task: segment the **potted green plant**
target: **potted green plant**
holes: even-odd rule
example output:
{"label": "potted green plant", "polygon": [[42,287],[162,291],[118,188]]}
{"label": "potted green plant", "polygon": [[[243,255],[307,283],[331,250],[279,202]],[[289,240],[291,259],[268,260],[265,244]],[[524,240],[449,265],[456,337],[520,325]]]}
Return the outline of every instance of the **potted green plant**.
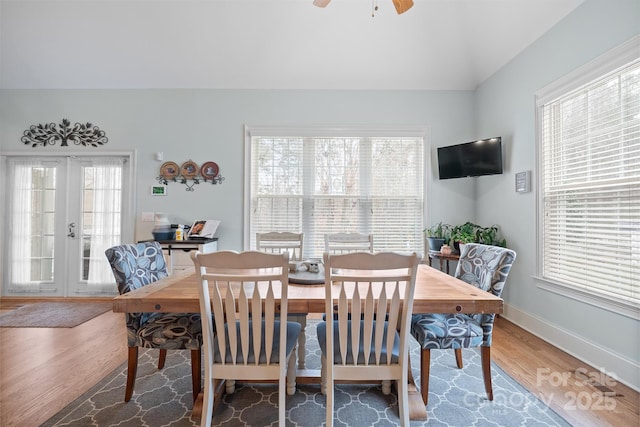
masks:
{"label": "potted green plant", "polygon": [[466,223],[452,227],[450,241],[456,251],[459,251],[460,249],[459,245],[462,244],[474,242],[476,241],[476,230],[478,226],[470,222],[466,222]]}
{"label": "potted green plant", "polygon": [[428,245],[428,249],[431,251],[440,251],[440,248],[445,244],[449,242],[451,235],[451,225],[440,222],[424,230],[427,239]]}
{"label": "potted green plant", "polygon": [[452,227],[451,232],[451,242],[455,249],[459,251],[459,245],[473,242],[496,246],[506,247],[506,239],[499,237],[499,227],[496,225],[485,227],[467,221],[466,223]]}
{"label": "potted green plant", "polygon": [[488,227],[479,227],[477,231],[477,242],[489,245],[497,246],[506,247],[506,239],[499,237],[499,227],[495,224]]}

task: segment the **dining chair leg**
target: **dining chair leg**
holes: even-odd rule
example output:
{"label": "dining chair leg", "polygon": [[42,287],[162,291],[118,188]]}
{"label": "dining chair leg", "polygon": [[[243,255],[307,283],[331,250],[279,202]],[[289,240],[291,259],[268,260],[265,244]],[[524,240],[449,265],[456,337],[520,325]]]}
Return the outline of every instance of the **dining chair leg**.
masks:
{"label": "dining chair leg", "polygon": [[327,368],[326,363],[326,359],[324,355],[322,355],[321,358],[321,393],[325,395],[326,395],[327,386],[326,382],[327,380],[326,376]]}
{"label": "dining chair leg", "polygon": [[193,402],[194,405],[201,390],[201,349],[197,349],[195,350],[191,350],[191,363],[192,385],[192,390]]}
{"label": "dining chair leg", "polygon": [[166,359],[167,351],[166,349],[160,349],[159,351],[158,366],[158,370],[160,370],[164,368],[165,363]]}
{"label": "dining chair leg", "polygon": [[306,320],[307,316],[305,315],[298,316],[298,321],[301,326],[301,331],[298,338],[298,348],[297,353],[298,351],[297,361],[299,369],[305,369],[306,339]]}
{"label": "dining chair leg", "polygon": [[205,378],[205,381],[203,397],[203,403],[201,415],[200,426],[203,427],[211,427],[213,408],[214,410],[214,400],[216,392],[216,380],[212,378]]}
{"label": "dining chair leg", "polygon": [[127,402],[131,399],[135,383],[137,373],[138,353],[138,347],[128,347],[128,361],[127,376],[125,394],[125,402]]}
{"label": "dining chair leg", "polygon": [[294,348],[289,356],[287,365],[286,384],[286,391],[288,395],[294,395],[296,390],[296,349]]}
{"label": "dining chair leg", "polygon": [[398,404],[400,423],[401,427],[408,427],[410,424],[409,397],[408,394],[408,380],[402,384],[403,380],[401,379],[397,381]]}
{"label": "dining chair leg", "polygon": [[[284,371],[284,375],[282,375],[282,367],[279,367],[280,373],[278,381],[278,427],[285,427],[286,423],[286,404],[287,382],[287,370]],[[287,369],[288,369],[289,364],[287,361]],[[290,360],[294,359],[291,356],[289,359]]]}
{"label": "dining chair leg", "polygon": [[488,398],[491,402],[493,399],[492,384],[491,369],[490,346],[481,346],[481,361],[485,388]]}
{"label": "dining chair leg", "polygon": [[454,350],[455,354],[456,362],[458,368],[461,369],[463,368],[462,351],[462,349],[458,348]]}
{"label": "dining chair leg", "polygon": [[430,349],[421,349],[421,377],[420,379],[422,399],[426,407],[428,403],[429,380],[430,370]]}
{"label": "dining chair leg", "polygon": [[325,417],[325,427],[333,427],[334,403],[334,384],[332,380],[325,378],[325,392],[326,400],[325,407],[326,405],[325,412],[326,410]]}

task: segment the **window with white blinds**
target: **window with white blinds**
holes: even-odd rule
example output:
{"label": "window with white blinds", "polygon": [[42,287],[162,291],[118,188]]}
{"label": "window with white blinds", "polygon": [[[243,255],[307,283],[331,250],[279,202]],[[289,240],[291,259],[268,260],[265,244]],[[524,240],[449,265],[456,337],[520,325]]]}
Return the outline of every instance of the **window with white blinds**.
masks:
{"label": "window with white blinds", "polygon": [[540,218],[541,232],[539,269],[542,279],[596,298],[607,305],[624,306],[637,315],[640,304],[640,59],[636,59],[598,77],[579,87],[574,87],[559,96],[538,103],[541,214]]}
{"label": "window with white blinds", "polygon": [[251,248],[255,248],[255,233],[278,231],[304,232],[304,257],[321,257],[324,249],[324,234],[350,231],[374,235],[374,251],[422,251],[423,210],[424,200],[424,136],[401,132],[377,136],[355,131],[303,130],[297,133],[273,130],[265,133],[257,129],[250,132],[248,191],[248,240]]}

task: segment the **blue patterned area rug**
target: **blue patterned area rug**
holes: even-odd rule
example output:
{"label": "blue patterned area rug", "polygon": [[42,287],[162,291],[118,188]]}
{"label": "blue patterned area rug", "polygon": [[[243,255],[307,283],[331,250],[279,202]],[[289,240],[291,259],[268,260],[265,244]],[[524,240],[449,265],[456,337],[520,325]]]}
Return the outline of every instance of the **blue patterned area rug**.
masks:
{"label": "blue patterned area rug", "polygon": [[[123,402],[126,377],[126,363],[121,366],[86,393],[43,424],[43,426],[168,426],[175,427],[200,425],[189,417],[192,404],[189,351],[169,351],[164,370],[156,370],[157,351],[141,351],[135,390],[130,403]],[[482,377],[479,351],[464,350],[464,370],[457,369],[453,351],[432,351],[428,421],[412,421],[411,426],[566,426],[570,425],[534,395],[521,386],[496,365],[492,364],[494,399],[491,403],[486,398]],[[336,387],[334,425],[339,426],[397,426],[399,422],[396,394],[383,395],[379,386],[353,385],[340,385]],[[234,394],[225,396],[215,412],[212,424],[216,426],[277,426],[277,385],[238,385]],[[287,426],[323,426],[325,414],[324,408],[325,398],[320,392],[319,385],[298,385],[295,396],[287,396]],[[311,322],[307,328],[307,368],[320,368],[320,353],[317,343],[315,323]],[[413,375],[419,385],[419,346],[411,339],[411,355]]]}

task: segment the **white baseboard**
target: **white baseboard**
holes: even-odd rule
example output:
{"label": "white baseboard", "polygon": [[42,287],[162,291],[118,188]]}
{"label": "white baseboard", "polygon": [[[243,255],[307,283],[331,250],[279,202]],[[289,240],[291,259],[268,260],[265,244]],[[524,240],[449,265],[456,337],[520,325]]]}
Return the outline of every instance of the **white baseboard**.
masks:
{"label": "white baseboard", "polygon": [[636,362],[598,346],[572,333],[523,311],[513,305],[505,304],[502,316],[513,323],[589,365],[609,375],[614,379],[630,387],[636,391],[640,391],[640,365]]}

